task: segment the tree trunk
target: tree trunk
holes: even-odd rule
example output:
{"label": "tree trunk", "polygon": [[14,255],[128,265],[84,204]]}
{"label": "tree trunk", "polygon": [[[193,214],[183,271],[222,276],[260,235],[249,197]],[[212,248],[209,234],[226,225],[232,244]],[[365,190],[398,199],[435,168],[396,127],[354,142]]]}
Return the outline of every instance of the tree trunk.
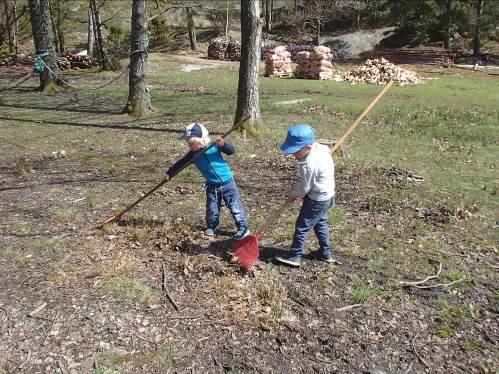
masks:
{"label": "tree trunk", "polygon": [[95,37],[94,30],[93,14],[92,12],[91,5],[89,5],[88,12],[88,26],[87,33],[88,31],[87,40],[87,55],[89,56],[93,56],[93,51],[95,40],[94,35]]}
{"label": "tree trunk", "polygon": [[126,108],[123,111],[137,117],[145,117],[151,108],[150,98],[145,75],[145,65],[147,61],[148,34],[147,25],[148,21],[147,12],[147,0],[133,0],[132,13],[131,48],[132,52],[130,58],[129,85],[129,94]]}
{"label": "tree trunk", "polygon": [[58,31],[56,27],[56,25],[54,21],[53,11],[51,9],[51,22],[52,30],[54,37],[54,45],[57,53],[60,53],[59,46],[59,40]]}
{"label": "tree trunk", "polygon": [[272,27],[272,5],[271,0],[266,0],[266,27],[267,31],[271,31]]}
{"label": "tree trunk", "polygon": [[228,41],[228,37],[229,19],[229,5],[227,1],[226,4],[226,18],[225,35],[225,41]]}
{"label": "tree trunk", "polygon": [[238,91],[237,106],[234,124],[248,114],[251,118],[251,125],[256,126],[261,125],[261,117],[259,105],[259,84],[258,79],[260,56],[262,25],[262,21],[260,17],[260,9],[258,0],[247,0],[241,2],[241,58],[239,72]]}
{"label": "tree trunk", "polygon": [[14,47],[14,53],[18,54],[18,37],[17,39],[19,20],[18,21],[17,6],[17,0],[12,0],[13,8],[13,18],[14,22],[13,31],[13,36],[12,43]]}
{"label": "tree trunk", "polygon": [[480,35],[481,31],[480,23],[482,14],[483,12],[484,4],[484,0],[477,0],[476,7],[476,22],[474,39],[473,48],[473,52],[476,59],[477,61],[480,57],[481,51],[481,39]]}
{"label": "tree trunk", "polygon": [[447,0],[446,3],[446,27],[445,31],[444,48],[446,49],[450,49],[451,30],[452,18],[451,20],[452,8],[452,0]]}
{"label": "tree trunk", "polygon": [[65,40],[63,26],[63,20],[62,11],[61,0],[57,0],[56,5],[58,10],[57,17],[56,30],[57,30],[59,45],[59,51],[60,53],[64,53],[65,49]]}
{"label": "tree trunk", "polygon": [[12,10],[11,10],[9,6],[10,2],[9,0],[4,0],[4,9],[5,13],[4,17],[5,24],[5,28],[7,31],[8,39],[9,53],[16,53],[17,47],[15,26],[17,22],[16,18],[17,18],[15,7],[15,1]]}
{"label": "tree trunk", "polygon": [[317,27],[316,42],[317,46],[320,46],[321,28],[321,23],[320,19],[317,19]]}
{"label": "tree trunk", "polygon": [[191,50],[196,51],[197,49],[197,41],[195,25],[193,18],[193,12],[191,7],[186,7],[187,18],[188,24],[188,31]]}
{"label": "tree trunk", "polygon": [[102,26],[100,20],[99,8],[98,8],[96,0],[91,0],[92,11],[94,16],[97,44],[99,55],[99,60],[100,66],[102,70],[113,70],[110,62],[109,57],[105,48],[105,44],[102,30]]}
{"label": "tree trunk", "polygon": [[54,49],[54,41],[52,32],[50,10],[49,0],[29,0],[31,21],[35,46],[37,56],[45,63],[40,65],[40,83],[39,90],[44,92],[49,91],[57,90],[57,84],[61,83],[55,74],[59,73],[56,61],[56,55]]}

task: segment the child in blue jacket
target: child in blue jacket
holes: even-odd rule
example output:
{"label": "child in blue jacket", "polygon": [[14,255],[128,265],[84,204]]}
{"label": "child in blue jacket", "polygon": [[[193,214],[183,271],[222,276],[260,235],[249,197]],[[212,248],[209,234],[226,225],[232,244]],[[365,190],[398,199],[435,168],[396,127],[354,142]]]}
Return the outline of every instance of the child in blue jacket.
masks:
{"label": "child in blue jacket", "polygon": [[[206,223],[207,227],[204,233],[208,236],[214,236],[218,227],[222,199],[230,211],[233,217],[238,230],[234,235],[233,239],[240,240],[249,234],[247,217],[238,192],[230,167],[223,157],[222,152],[228,155],[232,155],[235,151],[234,146],[226,142],[220,137],[215,140],[216,144],[194,160],[195,165],[206,180],[205,186],[207,199],[206,206]],[[167,180],[181,168],[212,142],[209,136],[208,130],[201,123],[192,123],[185,127],[185,134],[178,139],[185,139],[190,150],[186,155],[171,166],[166,172],[165,180]]]}

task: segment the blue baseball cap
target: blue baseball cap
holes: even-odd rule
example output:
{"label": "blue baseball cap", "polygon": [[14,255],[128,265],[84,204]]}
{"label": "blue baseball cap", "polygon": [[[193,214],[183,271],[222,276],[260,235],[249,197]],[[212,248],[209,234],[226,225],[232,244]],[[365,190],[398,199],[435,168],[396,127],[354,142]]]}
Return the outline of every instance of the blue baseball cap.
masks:
{"label": "blue baseball cap", "polygon": [[313,144],[315,140],[316,134],[314,129],[308,124],[298,124],[293,126],[288,129],[287,136],[285,142],[281,145],[280,149],[284,152],[290,154],[294,153],[298,151],[305,146]]}
{"label": "blue baseball cap", "polygon": [[204,138],[209,136],[209,132],[208,131],[202,124],[196,122],[188,125],[186,127],[184,131],[184,135],[183,135],[177,138],[180,139],[187,139],[185,140],[195,137],[200,138]]}

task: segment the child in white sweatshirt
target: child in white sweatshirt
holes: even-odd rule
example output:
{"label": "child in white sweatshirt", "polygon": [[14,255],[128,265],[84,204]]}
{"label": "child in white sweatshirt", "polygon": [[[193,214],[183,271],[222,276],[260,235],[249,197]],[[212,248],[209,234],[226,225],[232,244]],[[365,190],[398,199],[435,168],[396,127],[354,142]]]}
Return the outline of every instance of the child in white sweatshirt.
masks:
{"label": "child in white sweatshirt", "polygon": [[288,197],[289,204],[299,198],[303,198],[303,203],[295,225],[295,231],[289,255],[276,257],[276,261],[299,268],[304,252],[305,242],[309,232],[312,227],[319,241],[319,249],[312,252],[312,256],[322,261],[333,262],[332,257],[328,221],[328,210],[334,203],[335,190],[334,171],[334,164],[329,147],[315,142],[315,131],[309,124],[300,124],[289,128],[285,142],[281,145],[281,150],[288,154],[292,154],[298,161],[300,181],[291,192]]}

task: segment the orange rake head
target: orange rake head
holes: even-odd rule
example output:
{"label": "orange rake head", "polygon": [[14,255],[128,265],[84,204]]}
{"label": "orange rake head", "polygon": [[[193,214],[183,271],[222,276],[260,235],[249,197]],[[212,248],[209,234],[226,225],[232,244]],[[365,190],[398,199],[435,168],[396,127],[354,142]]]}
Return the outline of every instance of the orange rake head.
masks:
{"label": "orange rake head", "polygon": [[241,240],[235,242],[232,248],[234,250],[233,257],[239,264],[242,267],[246,270],[249,270],[254,263],[255,263],[259,256],[258,240],[260,239],[264,232],[260,231],[255,236],[251,235],[247,236]]}

